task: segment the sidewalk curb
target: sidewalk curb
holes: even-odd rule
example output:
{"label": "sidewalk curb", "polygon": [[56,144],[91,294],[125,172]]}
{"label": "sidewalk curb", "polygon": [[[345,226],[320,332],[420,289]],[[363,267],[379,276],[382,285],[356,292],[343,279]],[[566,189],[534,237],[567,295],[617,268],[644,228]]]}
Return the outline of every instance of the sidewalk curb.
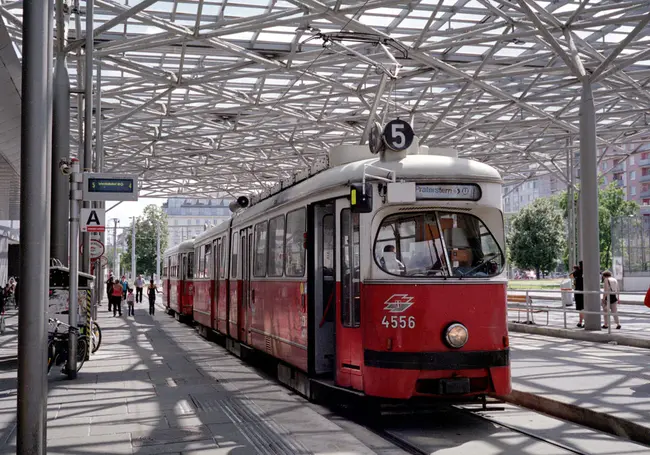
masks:
{"label": "sidewalk curb", "polygon": [[574,330],[561,328],[547,327],[543,327],[532,325],[508,322],[508,330],[512,332],[535,334],[562,338],[601,343],[608,343],[614,341],[620,345],[635,347],[639,348],[650,349],[650,339],[633,338],[629,336],[614,334],[610,335],[600,332],[592,332],[581,330]]}
{"label": "sidewalk curb", "polygon": [[621,418],[575,405],[562,402],[530,393],[514,390],[509,395],[497,397],[504,401],[558,418],[591,428],[646,445],[650,445],[650,428]]}

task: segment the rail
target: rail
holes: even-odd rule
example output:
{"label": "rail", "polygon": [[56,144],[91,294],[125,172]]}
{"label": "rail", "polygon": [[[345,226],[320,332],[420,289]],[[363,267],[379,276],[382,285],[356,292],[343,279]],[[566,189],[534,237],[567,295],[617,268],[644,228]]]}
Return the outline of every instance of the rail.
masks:
{"label": "rail", "polygon": [[[563,298],[569,297],[572,307],[574,294],[598,294],[600,299],[605,295],[619,294],[620,303],[615,314],[620,318],[650,319],[650,310],[643,312],[620,311],[621,306],[628,306],[637,307],[646,310],[643,300],[644,292],[618,292],[590,291],[560,290],[543,290],[533,289],[529,290],[523,290],[509,291],[507,298],[508,311],[517,311],[517,323],[535,324],[535,315],[545,313],[548,326],[550,322],[549,314],[561,312],[563,328],[568,328],[568,314],[597,314],[601,317],[605,317],[607,328],[607,333],[611,334],[611,325],[612,313],[609,298],[605,311],[601,309],[597,312],[584,310],[580,311],[568,306]],[[552,306],[548,303],[560,300],[560,307]],[[630,296],[641,296],[639,301],[631,300]],[[526,316],[526,320],[522,322],[521,317],[524,312]]]}

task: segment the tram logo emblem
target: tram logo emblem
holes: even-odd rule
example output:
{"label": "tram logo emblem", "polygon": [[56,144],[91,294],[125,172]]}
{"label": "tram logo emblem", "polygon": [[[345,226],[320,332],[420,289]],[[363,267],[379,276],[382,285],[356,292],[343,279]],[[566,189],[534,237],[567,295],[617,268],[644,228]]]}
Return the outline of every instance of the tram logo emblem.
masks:
{"label": "tram logo emblem", "polygon": [[390,313],[402,313],[412,306],[414,298],[406,294],[394,294],[385,301],[385,305],[384,310]]}

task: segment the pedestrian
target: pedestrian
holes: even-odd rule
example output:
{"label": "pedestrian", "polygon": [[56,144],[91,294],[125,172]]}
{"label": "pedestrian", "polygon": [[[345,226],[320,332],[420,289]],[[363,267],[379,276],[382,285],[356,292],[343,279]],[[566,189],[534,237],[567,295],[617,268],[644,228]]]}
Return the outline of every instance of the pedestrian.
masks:
{"label": "pedestrian", "polygon": [[605,322],[602,327],[604,329],[608,328],[607,308],[609,304],[610,311],[614,318],[615,323],[617,324],[616,329],[621,329],[619,318],[617,312],[617,305],[619,301],[619,289],[617,280],[612,275],[610,271],[606,270],[602,274],[604,286],[604,294],[602,300],[603,315]]}
{"label": "pedestrian", "polygon": [[14,295],[15,305],[15,309],[18,310],[20,302],[20,289],[18,280],[16,278],[14,286]]}
{"label": "pedestrian", "polygon": [[122,300],[126,300],[127,293],[128,289],[128,282],[126,278],[123,274],[121,282],[123,290],[123,293]]}
{"label": "pedestrian", "polygon": [[[584,291],[583,273],[582,266],[584,262],[580,261],[578,266],[574,266],[574,270],[570,275],[574,280],[574,289],[577,291]],[[583,312],[584,308],[584,294],[580,292],[574,294],[576,310],[580,312],[579,315],[579,321],[577,327],[581,328],[584,327],[584,316]]]}
{"label": "pedestrian", "polygon": [[142,303],[143,293],[143,288],[145,284],[145,282],[141,275],[138,275],[138,277],[135,281],[136,291],[136,300],[138,303]]}
{"label": "pedestrian", "polygon": [[114,283],[112,275],[111,275],[107,281],[106,284],[107,285],[106,290],[106,294],[108,302],[108,311],[110,312],[112,308],[112,304],[114,300],[113,295],[113,285]]}
{"label": "pedestrian", "polygon": [[134,300],[135,300],[133,292],[133,288],[129,288],[127,297],[126,299],[128,307],[128,316],[134,316]]}
{"label": "pedestrian", "polygon": [[151,279],[149,284],[147,288],[148,293],[149,305],[149,314],[154,316],[155,312],[155,306],[156,292],[160,292],[155,284],[153,279]]}
{"label": "pedestrian", "polygon": [[112,306],[113,312],[114,318],[117,313],[121,316],[121,303],[123,292],[122,284],[116,280],[113,285],[112,295],[113,301]]}
{"label": "pedestrian", "polygon": [[4,287],[0,287],[0,314],[4,314],[5,310],[5,292]]}

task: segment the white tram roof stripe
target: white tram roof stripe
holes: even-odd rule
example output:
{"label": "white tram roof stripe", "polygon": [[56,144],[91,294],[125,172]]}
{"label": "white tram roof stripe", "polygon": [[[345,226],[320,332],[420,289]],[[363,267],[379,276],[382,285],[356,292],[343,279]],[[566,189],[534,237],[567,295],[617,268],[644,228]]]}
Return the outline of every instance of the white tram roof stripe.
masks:
{"label": "white tram roof stripe", "polygon": [[174,254],[183,253],[194,252],[194,240],[187,240],[175,246],[164,251],[163,256],[164,257],[170,256]]}

